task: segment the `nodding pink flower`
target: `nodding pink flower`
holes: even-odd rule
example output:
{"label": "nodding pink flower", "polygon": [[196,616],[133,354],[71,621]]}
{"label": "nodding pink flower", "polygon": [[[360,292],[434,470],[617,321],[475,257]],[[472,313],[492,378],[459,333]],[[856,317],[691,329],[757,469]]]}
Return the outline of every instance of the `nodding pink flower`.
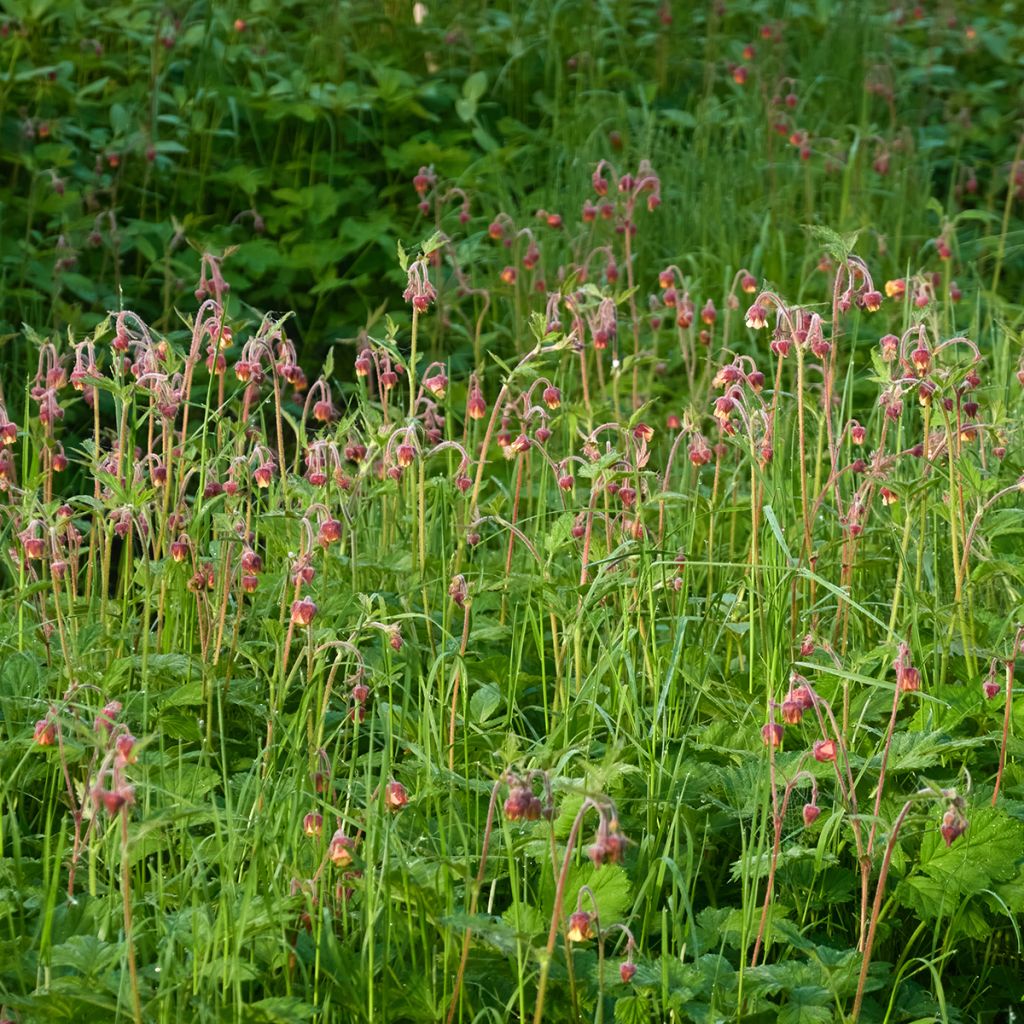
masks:
{"label": "nodding pink flower", "polygon": [[688,456],[692,465],[699,467],[708,464],[711,460],[713,454],[710,446],[703,434],[697,434],[691,441],[688,447]]}
{"label": "nodding pink flower", "polygon": [[413,186],[418,195],[423,196],[436,183],[436,175],[432,167],[421,166],[418,172],[412,179]]}
{"label": "nodding pink flower", "polygon": [[443,399],[446,393],[449,381],[443,370],[436,373],[423,379],[423,385],[425,389],[438,399]]}
{"label": "nodding pink flower", "polygon": [[583,204],[582,213],[582,219],[584,223],[592,223],[597,219],[598,209],[588,198]]}
{"label": "nodding pink flower", "polygon": [[869,290],[863,294],[862,301],[864,309],[869,312],[875,312],[880,309],[883,299],[881,293],[876,290]]}
{"label": "nodding pink flower", "polygon": [[94,728],[97,733],[104,732],[109,737],[116,723],[116,719],[122,710],[122,704],[117,701],[110,701],[104,707],[94,721]]}
{"label": "nodding pink flower", "polygon": [[389,643],[393,650],[398,651],[402,649],[404,642],[399,625],[395,624],[389,628]]}
{"label": "nodding pink flower", "polygon": [[898,500],[898,495],[890,489],[886,487],[882,487],[879,492],[880,499],[885,507],[895,504]]}
{"label": "nodding pink flower", "polygon": [[756,302],[749,307],[745,315],[745,323],[748,328],[757,330],[765,328],[768,323],[768,313],[765,307],[758,302]]}
{"label": "nodding pink flower", "polygon": [[[630,960],[626,960],[621,963],[619,969],[620,979],[623,984],[629,984],[635,975],[637,970],[636,964]],[[671,20],[671,14],[668,19]]]}
{"label": "nodding pink flower", "polygon": [[884,288],[886,296],[893,298],[901,298],[905,295],[907,285],[904,279],[901,278],[897,279],[892,279],[885,282]]}
{"label": "nodding pink flower", "polygon": [[731,415],[735,408],[736,404],[733,398],[727,395],[723,395],[716,398],[714,403],[713,414],[715,418],[723,429],[730,423]]}
{"label": "nodding pink flower", "polygon": [[[801,656],[808,657],[814,654],[816,645],[813,634],[807,633],[803,639],[801,644],[800,651]],[[810,705],[802,705],[805,707]]]}
{"label": "nodding pink flower", "polygon": [[448,591],[449,596],[455,605],[461,608],[463,608],[468,597],[468,587],[465,578],[461,573],[452,578]]}
{"label": "nodding pink flower", "polygon": [[578,910],[570,915],[566,937],[569,942],[580,942],[594,938],[593,923],[593,916],[589,912]]}
{"label": "nodding pink flower", "polygon": [[177,563],[182,563],[186,559],[189,549],[188,541],[184,537],[180,537],[170,543],[170,553],[173,560]]}
{"label": "nodding pink flower", "polygon": [[836,745],[834,740],[828,739],[816,741],[813,746],[813,755],[815,759],[820,762],[831,762],[836,760]]}
{"label": "nodding pink flower", "polygon": [[705,325],[710,326],[716,322],[717,318],[717,311],[712,300],[709,298],[701,310],[701,320]]}
{"label": "nodding pink flower", "polygon": [[322,831],[323,819],[322,815],[317,812],[310,812],[305,815],[303,819],[303,831],[306,836],[311,837],[319,837]]}
{"label": "nodding pink flower", "polygon": [[633,436],[635,440],[646,443],[650,443],[653,439],[655,435],[654,427],[642,422],[633,427]]}
{"label": "nodding pink flower", "polygon": [[804,805],[802,814],[805,827],[810,827],[817,819],[821,813],[820,808],[813,802]]}
{"label": "nodding pink flower", "polygon": [[327,423],[331,422],[337,416],[337,411],[332,402],[328,399],[321,399],[314,403],[312,412],[314,419],[320,422]]}
{"label": "nodding pink flower", "polygon": [[954,841],[965,832],[968,826],[968,822],[958,807],[954,805],[950,805],[944,814],[940,828],[940,832],[948,848]]}
{"label": "nodding pink flower", "polygon": [[249,546],[243,552],[240,561],[242,569],[248,573],[258,573],[262,571],[263,565],[262,559],[260,555]]}
{"label": "nodding pink flower", "polygon": [[364,349],[357,354],[354,364],[354,369],[357,377],[364,377],[368,376],[372,367],[372,363],[368,348]]}
{"label": "nodding pink flower", "polygon": [[414,446],[407,441],[404,441],[396,447],[396,455],[398,466],[402,468],[407,468],[414,462],[416,455],[416,450]]}
{"label": "nodding pink flower", "polygon": [[666,429],[674,431],[682,429],[682,421],[678,414],[671,411],[666,418]]}
{"label": "nodding pink flower", "polygon": [[113,816],[126,807],[131,806],[134,802],[134,787],[123,785],[114,790],[109,790],[99,786],[95,787],[92,791],[93,800],[97,806],[102,805],[109,816]]}
{"label": "nodding pink flower", "polygon": [[259,586],[259,577],[251,574],[241,576],[241,586],[243,591],[248,594],[252,594],[256,592]]}
{"label": "nodding pink flower", "polygon": [[851,421],[850,428],[850,435],[852,443],[859,446],[864,444],[866,439],[866,428],[857,421]]}
{"label": "nodding pink flower", "polygon": [[353,850],[355,846],[355,840],[345,835],[343,830],[340,826],[333,835],[328,848],[328,857],[336,867],[343,868],[350,866],[353,861]]}
{"label": "nodding pink flower", "polygon": [[900,692],[915,692],[920,690],[921,684],[921,679],[920,670],[911,665],[901,665],[897,670],[897,684]]}
{"label": "nodding pink flower", "polygon": [[487,406],[482,392],[474,377],[471,381],[471,385],[467,401],[467,414],[469,418],[477,420],[483,419],[487,411]]}
{"label": "nodding pink flower", "polygon": [[740,286],[742,291],[747,294],[752,294],[756,292],[757,288],[757,283],[756,279],[749,271],[741,270]]}
{"label": "nodding pink flower", "polygon": [[515,267],[508,265],[502,269],[499,275],[501,281],[508,285],[512,285],[516,282],[517,276],[517,272]]}
{"label": "nodding pink flower", "polygon": [[391,780],[385,788],[385,804],[389,811],[398,811],[405,807],[408,803],[409,798],[408,793],[404,785],[397,781]]}
{"label": "nodding pink flower", "polygon": [[924,377],[930,367],[931,359],[931,352],[923,342],[911,352],[911,360],[917,373],[920,377]]}
{"label": "nodding pink flower", "polygon": [[272,483],[276,466],[273,460],[268,459],[259,465],[253,472],[253,478],[258,487],[265,489],[269,487]]}
{"label": "nodding pink flower", "polygon": [[321,546],[326,547],[340,540],[342,533],[342,524],[338,519],[329,518],[320,523],[318,540]]}
{"label": "nodding pink flower", "polygon": [[56,739],[56,724],[52,717],[49,717],[39,720],[35,723],[33,737],[34,743],[39,746],[52,746]]}
{"label": "nodding pink flower", "polygon": [[41,559],[45,553],[45,537],[38,534],[40,521],[34,521],[18,535],[26,558],[33,559]]}
{"label": "nodding pink flower", "polygon": [[552,385],[548,385],[543,391],[542,396],[543,400],[549,409],[552,410],[559,408],[561,401],[561,393],[559,389]]}
{"label": "nodding pink flower", "polygon": [[121,766],[128,764],[135,764],[137,757],[135,751],[136,738],[129,733],[122,733],[115,739],[115,746],[118,762]]}
{"label": "nodding pink flower", "polygon": [[781,713],[783,720],[786,724],[794,725],[799,723],[803,716],[804,709],[801,703],[794,700],[790,697],[783,702],[781,708]]}
{"label": "nodding pink flower", "polygon": [[291,606],[291,619],[292,623],[300,627],[308,627],[317,613],[317,607],[311,598],[307,597],[300,600],[294,601]]}
{"label": "nodding pink flower", "polygon": [[762,739],[765,744],[777,748],[781,747],[783,739],[784,730],[782,724],[771,722],[764,725],[761,730]]}

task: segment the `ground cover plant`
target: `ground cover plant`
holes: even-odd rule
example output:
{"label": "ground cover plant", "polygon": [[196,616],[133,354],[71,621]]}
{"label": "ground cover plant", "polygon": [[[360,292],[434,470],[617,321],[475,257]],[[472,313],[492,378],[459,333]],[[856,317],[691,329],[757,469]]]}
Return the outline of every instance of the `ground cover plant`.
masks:
{"label": "ground cover plant", "polygon": [[0,410],[0,1016],[3,1020],[262,1021],[1009,1021],[1023,1010],[1024,786],[1017,660],[1023,654],[1021,248],[1024,166],[1016,72],[1024,28],[1000,5],[536,3],[453,5],[12,5],[0,26],[2,158]]}

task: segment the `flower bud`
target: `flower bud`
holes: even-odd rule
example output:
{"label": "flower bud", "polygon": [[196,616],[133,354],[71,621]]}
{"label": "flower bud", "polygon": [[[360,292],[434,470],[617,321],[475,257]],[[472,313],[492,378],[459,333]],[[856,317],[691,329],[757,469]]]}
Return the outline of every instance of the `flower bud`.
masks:
{"label": "flower bud", "polygon": [[804,805],[802,814],[805,827],[809,827],[816,821],[820,814],[820,808],[812,802]]}

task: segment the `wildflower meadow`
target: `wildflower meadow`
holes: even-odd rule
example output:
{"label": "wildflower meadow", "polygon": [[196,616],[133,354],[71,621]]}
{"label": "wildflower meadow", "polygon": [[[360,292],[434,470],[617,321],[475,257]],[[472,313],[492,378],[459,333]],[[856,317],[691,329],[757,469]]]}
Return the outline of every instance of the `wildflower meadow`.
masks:
{"label": "wildflower meadow", "polygon": [[837,0],[358,0],[233,2],[10,0],[0,18],[0,1022],[703,1024],[1009,1023],[1024,1016],[1024,709],[1015,673],[1024,652],[1024,305],[1024,18],[1016,2]]}

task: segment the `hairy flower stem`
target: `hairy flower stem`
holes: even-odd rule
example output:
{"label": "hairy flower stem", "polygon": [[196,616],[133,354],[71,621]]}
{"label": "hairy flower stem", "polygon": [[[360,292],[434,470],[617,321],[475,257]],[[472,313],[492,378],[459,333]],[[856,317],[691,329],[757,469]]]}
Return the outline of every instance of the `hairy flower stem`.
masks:
{"label": "hairy flower stem", "polygon": [[799,344],[796,348],[797,362],[797,399],[798,421],[799,459],[798,474],[800,478],[801,498],[801,512],[803,524],[803,550],[805,558],[810,559],[812,549],[810,511],[807,482],[805,421],[804,397],[805,393],[805,370],[803,349]]}
{"label": "hairy flower stem", "polygon": [[[508,591],[510,580],[516,534],[514,530],[510,530],[508,540],[503,591],[499,620],[499,625],[504,625],[507,616],[508,600]],[[518,520],[526,458],[520,454],[517,458],[517,467],[513,503],[511,514],[511,525],[516,526]]]}
{"label": "hairy flower stem", "polygon": [[889,868],[899,831],[912,805],[912,801],[908,800],[904,805],[893,826],[884,854],[876,886],[866,941],[863,946],[863,957],[853,1009],[850,1021],[854,1024],[858,1021],[862,1006],[864,992],[871,960],[877,925],[881,910]]}
{"label": "hairy flower stem", "polygon": [[409,411],[409,419],[411,423],[415,419],[416,397],[416,371],[419,312],[414,303],[412,310],[412,318],[410,340],[410,355],[408,365],[409,389],[410,400]]}
{"label": "hairy flower stem", "polygon": [[1024,627],[1019,627],[1015,635],[1013,647],[1010,655],[1005,664],[1006,683],[1005,690],[1005,703],[1002,736],[999,763],[992,799],[992,807],[996,804],[1000,790],[1003,772],[1005,767],[1009,729],[1011,721],[1012,703],[1012,693],[1015,670],[1015,660],[1021,645],[1021,641],[1024,636]]}
{"label": "hairy flower stem", "polygon": [[546,954],[541,964],[533,1024],[542,1024],[547,982],[558,934],[562,926],[562,912],[566,882],[572,857],[586,811],[598,805],[588,797],[583,802],[575,818],[567,840],[566,850],[557,881],[551,923],[546,948]]}
{"label": "hairy flower stem", "polygon": [[[469,917],[475,915],[484,878],[498,795],[504,780],[500,777],[493,785],[486,818],[480,862],[470,898]],[[447,1024],[452,1024],[457,1009],[469,953],[472,931],[467,927],[464,937],[460,960],[447,1017]]]}
{"label": "hairy flower stem", "polygon": [[129,806],[126,802],[120,810],[121,824],[121,874],[123,917],[133,1009],[134,1024],[142,1024],[143,1019],[133,935],[133,922],[131,904],[131,871],[128,853],[128,820]]}
{"label": "hairy flower stem", "polygon": [[[454,771],[454,760],[457,708],[461,679],[461,660],[454,673],[449,725],[449,769]],[[462,659],[465,655],[468,643],[470,624],[470,603],[468,599],[464,602],[464,615],[463,628],[459,651],[459,658]]]}

